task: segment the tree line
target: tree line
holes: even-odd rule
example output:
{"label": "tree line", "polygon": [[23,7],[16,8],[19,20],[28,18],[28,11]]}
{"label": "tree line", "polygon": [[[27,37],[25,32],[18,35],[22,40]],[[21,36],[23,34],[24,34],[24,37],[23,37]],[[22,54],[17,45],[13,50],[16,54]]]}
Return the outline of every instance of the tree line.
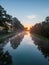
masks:
{"label": "tree line", "polygon": [[5,33],[6,32],[18,30],[18,29],[23,30],[24,28],[24,27],[16,17],[12,17],[9,13],[8,15],[7,12],[0,4],[0,33],[3,32]]}
{"label": "tree line", "polygon": [[43,21],[40,23],[38,23],[31,27],[30,31],[33,35],[33,33],[38,34],[45,37],[49,38],[49,16],[47,16],[44,21]]}

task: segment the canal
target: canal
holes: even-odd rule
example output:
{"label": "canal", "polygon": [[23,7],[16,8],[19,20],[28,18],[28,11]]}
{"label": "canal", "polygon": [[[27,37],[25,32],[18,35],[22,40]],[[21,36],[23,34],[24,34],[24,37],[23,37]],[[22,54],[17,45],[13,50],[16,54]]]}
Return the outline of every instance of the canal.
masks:
{"label": "canal", "polygon": [[16,35],[13,37],[8,39],[2,43],[0,45],[0,65],[49,65],[49,41],[45,40],[30,34],[29,32],[21,32],[20,34]]}

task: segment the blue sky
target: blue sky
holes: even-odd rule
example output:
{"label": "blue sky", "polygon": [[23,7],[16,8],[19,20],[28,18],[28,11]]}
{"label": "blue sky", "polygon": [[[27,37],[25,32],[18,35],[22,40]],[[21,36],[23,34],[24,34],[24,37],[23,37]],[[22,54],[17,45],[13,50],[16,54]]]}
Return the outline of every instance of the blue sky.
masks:
{"label": "blue sky", "polygon": [[49,0],[0,0],[0,5],[2,5],[7,12],[8,13],[12,15],[13,17],[17,17],[21,22],[22,24],[26,26],[29,25],[34,25],[36,23],[40,22],[44,20],[46,16],[49,16]]}

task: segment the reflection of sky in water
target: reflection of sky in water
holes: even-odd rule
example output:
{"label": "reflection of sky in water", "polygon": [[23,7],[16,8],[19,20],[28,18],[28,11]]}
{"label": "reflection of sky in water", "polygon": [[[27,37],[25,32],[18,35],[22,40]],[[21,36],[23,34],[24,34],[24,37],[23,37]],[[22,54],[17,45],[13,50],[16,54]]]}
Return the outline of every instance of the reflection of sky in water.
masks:
{"label": "reflection of sky in water", "polygon": [[[4,47],[4,52],[8,51],[12,57],[13,63],[13,65],[49,65],[49,63],[47,59],[45,59],[41,52],[42,51],[40,51],[36,48],[39,47],[35,45],[33,40],[31,38],[29,33],[24,34],[26,35],[22,34],[20,35],[22,36],[17,37],[16,40],[19,40],[18,48],[17,46],[14,50],[11,45],[12,43],[14,46],[15,42],[14,43],[14,44],[9,41]],[[20,42],[20,40],[21,40],[21,41]]]}

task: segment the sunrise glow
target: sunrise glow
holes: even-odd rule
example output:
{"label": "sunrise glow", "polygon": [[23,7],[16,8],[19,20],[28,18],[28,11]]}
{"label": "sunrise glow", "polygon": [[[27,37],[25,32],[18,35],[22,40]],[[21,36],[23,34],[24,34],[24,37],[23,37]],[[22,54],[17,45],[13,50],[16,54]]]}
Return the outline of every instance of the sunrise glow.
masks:
{"label": "sunrise glow", "polygon": [[29,30],[30,30],[31,26],[32,25],[28,25],[24,27],[28,28],[26,29]]}

